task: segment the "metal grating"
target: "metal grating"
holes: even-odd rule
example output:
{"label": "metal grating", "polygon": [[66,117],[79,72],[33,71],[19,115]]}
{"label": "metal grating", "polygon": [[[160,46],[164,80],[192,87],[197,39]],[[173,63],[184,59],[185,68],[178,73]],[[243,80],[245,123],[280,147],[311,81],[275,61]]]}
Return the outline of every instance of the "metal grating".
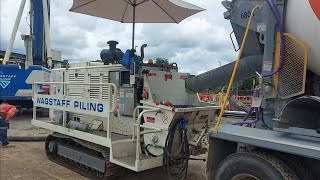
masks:
{"label": "metal grating", "polygon": [[[102,99],[108,99],[109,95],[108,97],[109,91],[109,86],[103,86],[102,89]],[[102,78],[102,83],[109,83],[109,76],[105,75],[103,75]]]}
{"label": "metal grating", "polygon": [[[89,98],[101,99],[100,98],[101,86],[97,85],[90,85],[89,92]],[[90,83],[101,83],[101,77],[98,73],[98,75],[90,74],[89,79]]]}
{"label": "metal grating", "polygon": [[[90,87],[89,94],[90,98],[103,99],[108,99],[108,91],[109,87],[107,86],[94,85],[90,85]],[[109,76],[102,74],[97,75],[93,74],[91,74],[89,80],[90,78],[90,83],[109,83]]]}
{"label": "metal grating", "polygon": [[[85,97],[85,87],[81,85],[68,85],[68,96],[77,97]],[[73,72],[70,72],[68,73],[69,77],[69,82],[72,83],[85,83],[85,75],[84,73]],[[74,113],[69,112],[69,119],[77,121],[83,121],[83,116],[82,114]],[[76,74],[76,73],[77,73],[77,77]]]}
{"label": "metal grating", "polygon": [[[84,86],[74,85],[68,85],[68,96],[79,97],[85,97],[85,95]],[[77,73],[77,77],[76,77],[75,73],[69,73],[69,82],[72,83],[84,83],[85,81],[85,74],[83,73]]]}
{"label": "metal grating", "polygon": [[306,46],[296,38],[292,35],[286,32],[285,37],[285,48],[284,63],[282,69],[279,74],[278,89],[279,94],[281,99],[285,99],[306,93],[305,92],[305,83],[307,67],[308,51]]}

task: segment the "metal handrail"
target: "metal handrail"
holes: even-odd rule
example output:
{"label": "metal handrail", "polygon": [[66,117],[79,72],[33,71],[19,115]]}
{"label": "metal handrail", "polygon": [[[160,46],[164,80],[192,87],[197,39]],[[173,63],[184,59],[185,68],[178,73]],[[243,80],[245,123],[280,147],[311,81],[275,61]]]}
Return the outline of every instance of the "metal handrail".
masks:
{"label": "metal handrail", "polygon": [[144,131],[140,132],[140,135],[148,134],[153,133],[161,132],[161,129],[154,129],[156,130],[152,130]]}
{"label": "metal handrail", "polygon": [[136,149],[136,160],[139,160],[139,156],[140,152],[139,154],[140,144],[140,129],[141,119],[143,115],[144,114],[150,112],[159,112],[160,110],[160,108],[152,108],[154,109],[145,110],[140,113],[137,120],[137,134]]}
{"label": "metal handrail", "polygon": [[[63,82],[34,82],[32,88],[33,92],[32,97],[34,100],[34,96],[36,92],[36,90],[35,86],[40,84],[44,84],[63,85],[64,90],[63,93],[63,97],[69,96],[67,94],[67,85],[75,85],[86,86],[91,85],[103,87],[101,86],[107,86],[112,87],[114,91],[112,96],[113,100],[113,104],[111,98],[108,98],[109,105],[110,104],[112,104],[110,111],[110,112],[114,112],[116,109],[117,104],[117,100],[118,90],[116,85],[112,83],[81,83]],[[108,132],[107,137],[110,138],[111,132],[111,127],[112,125],[110,121],[110,118],[108,118]],[[66,111],[63,111],[63,126],[66,127]],[[35,110],[33,110],[34,112],[33,119],[36,119],[36,108],[32,108]],[[111,93],[111,88],[109,88],[109,96]],[[89,99],[91,98],[86,98]]]}
{"label": "metal handrail", "polygon": [[133,123],[134,121],[133,127],[134,125],[133,129],[132,140],[134,140],[136,135],[135,132],[135,125],[137,120],[136,117],[136,113],[137,113],[139,109],[153,109],[153,107],[138,106],[134,109],[133,114]]}
{"label": "metal handrail", "polygon": [[69,84],[74,85],[115,85],[112,83],[81,83],[65,82],[35,82],[32,84],[64,84],[71,85]]}

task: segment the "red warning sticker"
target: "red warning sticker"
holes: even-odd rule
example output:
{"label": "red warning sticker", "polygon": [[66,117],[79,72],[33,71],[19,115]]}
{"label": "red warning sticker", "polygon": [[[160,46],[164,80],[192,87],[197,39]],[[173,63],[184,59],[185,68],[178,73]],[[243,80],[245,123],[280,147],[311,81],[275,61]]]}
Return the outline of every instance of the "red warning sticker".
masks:
{"label": "red warning sticker", "polygon": [[150,123],[155,123],[155,118],[153,117],[147,117],[147,122]]}
{"label": "red warning sticker", "polygon": [[158,75],[156,73],[152,72],[151,72],[146,75],[149,77]]}
{"label": "red warning sticker", "polygon": [[272,61],[264,61],[263,64],[263,70],[266,71],[272,71],[273,63]]}
{"label": "red warning sticker", "polygon": [[165,78],[164,76],[165,81],[172,80],[173,78],[171,74],[165,74]]}
{"label": "red warning sticker", "polygon": [[185,80],[187,79],[187,75],[185,74],[181,75],[180,74],[180,79]]}

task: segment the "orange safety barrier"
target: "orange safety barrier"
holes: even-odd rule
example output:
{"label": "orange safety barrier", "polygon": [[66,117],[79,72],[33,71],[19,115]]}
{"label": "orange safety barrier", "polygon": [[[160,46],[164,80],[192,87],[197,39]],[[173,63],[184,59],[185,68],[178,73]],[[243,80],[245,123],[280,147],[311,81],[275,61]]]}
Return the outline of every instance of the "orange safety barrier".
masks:
{"label": "orange safety barrier", "polygon": [[[213,103],[217,104],[221,106],[223,102],[225,95],[221,93],[217,94],[204,93],[200,93],[198,94],[200,101],[205,102]],[[232,95],[231,97],[235,99],[236,99],[241,102],[245,105],[249,107],[251,107],[252,100],[252,96],[244,96]],[[232,111],[236,111],[239,109],[234,108],[228,101],[227,104],[225,111],[226,110]]]}
{"label": "orange safety barrier", "polygon": [[207,102],[213,102],[214,101],[213,96],[212,94],[208,93],[200,93],[198,94],[199,96],[200,101]]}

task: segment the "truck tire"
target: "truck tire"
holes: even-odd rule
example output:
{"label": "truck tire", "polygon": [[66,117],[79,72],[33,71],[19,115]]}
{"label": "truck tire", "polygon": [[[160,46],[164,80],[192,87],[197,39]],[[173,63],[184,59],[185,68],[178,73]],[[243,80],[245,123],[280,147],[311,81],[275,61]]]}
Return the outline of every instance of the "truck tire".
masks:
{"label": "truck tire", "polygon": [[294,172],[282,161],[269,154],[262,151],[253,151],[249,152],[245,152],[237,153],[230,155],[225,159],[221,163],[218,168],[214,180],[298,180],[298,178]]}
{"label": "truck tire", "polygon": [[282,153],[275,153],[274,156],[275,156],[288,165],[295,173],[299,179],[304,180],[319,180],[320,178],[320,177],[317,177],[311,170],[306,164],[304,159],[300,157],[295,156]]}

